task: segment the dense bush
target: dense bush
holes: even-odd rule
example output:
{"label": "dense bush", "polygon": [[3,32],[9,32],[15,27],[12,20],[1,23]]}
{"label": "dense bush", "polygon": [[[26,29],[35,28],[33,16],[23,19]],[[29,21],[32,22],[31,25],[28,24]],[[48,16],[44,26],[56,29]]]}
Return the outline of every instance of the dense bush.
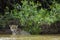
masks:
{"label": "dense bush", "polygon": [[9,12],[12,12],[10,11],[14,9],[14,5],[18,3],[18,4],[22,5],[21,0],[0,0],[0,14],[4,15],[5,14],[5,10],[7,6],[9,10]]}
{"label": "dense bush", "polygon": [[53,4],[51,7],[52,10],[50,11],[45,10],[41,8],[41,10],[37,11],[37,5],[34,4],[34,2],[30,2],[31,6],[30,4],[29,6],[27,1],[22,1],[23,5],[22,5],[20,13],[19,11],[18,13],[16,9],[15,8],[12,12],[12,15],[15,17],[20,19],[21,26],[22,26],[24,30],[31,32],[33,34],[39,34],[41,30],[40,25],[45,24],[50,24],[58,20],[60,20],[60,13],[59,15],[60,11],[59,13],[60,8],[59,10],[60,6],[59,7],[60,4]]}
{"label": "dense bush", "polygon": [[[10,13],[12,9],[13,10],[15,8],[15,4],[20,4],[17,7],[18,10],[20,10],[19,7],[21,7],[22,6],[22,2],[21,2],[22,0],[0,0],[0,14],[4,15],[5,14],[5,9],[6,9],[6,7],[8,7]],[[43,8],[48,10],[51,10],[50,6],[53,4],[53,1],[52,0],[49,0],[49,1],[48,0],[27,0],[28,1],[28,5],[30,1],[32,1],[37,4],[37,1],[42,5],[38,5],[38,7],[37,8],[39,9],[39,8]],[[24,0],[23,0],[24,1]]]}
{"label": "dense bush", "polygon": [[51,6],[49,7],[51,7],[51,11],[49,11],[45,9],[41,8],[38,12],[37,10],[37,6],[39,3],[38,4],[34,4],[34,2],[32,1],[29,2],[30,5],[28,5],[28,1],[22,1],[22,3],[23,3],[21,8],[20,9],[22,10],[18,11],[16,8],[16,7],[18,4],[15,5],[15,9],[10,12],[9,13],[7,9],[7,12],[4,13],[6,13],[3,18],[2,16],[0,19],[1,20],[0,23],[2,25],[4,25],[9,22],[9,19],[14,18],[15,19],[16,18],[20,20],[20,25],[22,28],[22,29],[27,31],[33,34],[39,34],[41,31],[41,26],[39,25],[45,24],[49,24],[49,25],[54,22],[60,20],[60,4],[58,4],[56,3]]}
{"label": "dense bush", "polygon": [[60,0],[54,0],[58,3],[60,3]]}

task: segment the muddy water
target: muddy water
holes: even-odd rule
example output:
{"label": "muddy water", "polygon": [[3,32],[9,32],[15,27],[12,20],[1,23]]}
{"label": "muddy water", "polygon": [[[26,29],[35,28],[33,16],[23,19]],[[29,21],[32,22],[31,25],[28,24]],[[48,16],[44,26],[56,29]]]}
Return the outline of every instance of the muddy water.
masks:
{"label": "muddy water", "polygon": [[0,40],[60,40],[60,35],[32,35],[28,36],[16,35],[0,35]]}

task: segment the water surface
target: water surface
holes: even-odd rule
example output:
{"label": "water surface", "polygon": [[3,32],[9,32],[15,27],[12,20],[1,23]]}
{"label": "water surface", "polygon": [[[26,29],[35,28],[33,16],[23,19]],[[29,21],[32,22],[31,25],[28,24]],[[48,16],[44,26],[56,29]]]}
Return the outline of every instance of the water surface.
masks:
{"label": "water surface", "polygon": [[60,34],[57,34],[53,35],[31,35],[27,36],[19,35],[0,35],[0,40],[60,40]]}

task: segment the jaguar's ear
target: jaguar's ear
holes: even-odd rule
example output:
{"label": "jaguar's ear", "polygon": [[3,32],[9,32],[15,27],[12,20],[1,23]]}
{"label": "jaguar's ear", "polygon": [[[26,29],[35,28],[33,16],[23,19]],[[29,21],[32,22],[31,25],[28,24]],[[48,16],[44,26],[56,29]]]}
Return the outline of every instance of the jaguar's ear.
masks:
{"label": "jaguar's ear", "polygon": [[11,27],[11,25],[8,26]]}

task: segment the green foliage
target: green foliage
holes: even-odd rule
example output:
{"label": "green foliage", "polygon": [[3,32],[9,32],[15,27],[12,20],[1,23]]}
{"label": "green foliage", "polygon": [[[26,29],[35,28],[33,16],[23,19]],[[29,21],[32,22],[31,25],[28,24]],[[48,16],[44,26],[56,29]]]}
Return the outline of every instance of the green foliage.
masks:
{"label": "green foliage", "polygon": [[54,0],[58,3],[60,3],[60,0]]}
{"label": "green foliage", "polygon": [[41,8],[38,12],[37,9],[37,5],[36,5],[32,2],[31,1],[29,6],[27,1],[22,1],[23,5],[22,4],[21,11],[19,12],[16,11],[18,10],[13,10],[14,14],[13,12],[14,17],[16,17],[20,19],[21,26],[23,26],[23,29],[32,33],[33,34],[39,34],[41,29],[40,26],[40,25],[45,23],[50,24],[60,19],[60,13],[59,15],[60,11],[59,13],[60,8],[59,10],[60,6],[59,7],[60,4],[55,4],[54,6],[54,4],[51,6],[52,10],[50,11],[45,10]]}
{"label": "green foliage", "polygon": [[[54,4],[51,7],[52,10],[51,11],[48,11],[41,8],[39,11],[37,11],[37,6],[38,4],[34,4],[34,2],[31,2],[29,3],[29,6],[27,1],[22,1],[23,4],[22,7],[20,9],[22,9],[19,11],[15,8],[14,10],[11,11],[11,13],[5,14],[5,16],[4,16],[5,18],[2,19],[2,20],[0,20],[0,23],[2,23],[3,24],[4,23],[4,24],[6,24],[6,22],[8,22],[9,19],[11,19],[11,18],[18,18],[20,20],[20,23],[24,30],[28,31],[29,32],[33,34],[39,34],[41,30],[40,25],[45,23],[45,24],[50,24],[58,20],[60,20],[60,4],[57,4],[57,3]],[[6,12],[7,13],[7,12]],[[5,21],[5,22],[4,21]],[[2,23],[3,22],[3,23]]]}

